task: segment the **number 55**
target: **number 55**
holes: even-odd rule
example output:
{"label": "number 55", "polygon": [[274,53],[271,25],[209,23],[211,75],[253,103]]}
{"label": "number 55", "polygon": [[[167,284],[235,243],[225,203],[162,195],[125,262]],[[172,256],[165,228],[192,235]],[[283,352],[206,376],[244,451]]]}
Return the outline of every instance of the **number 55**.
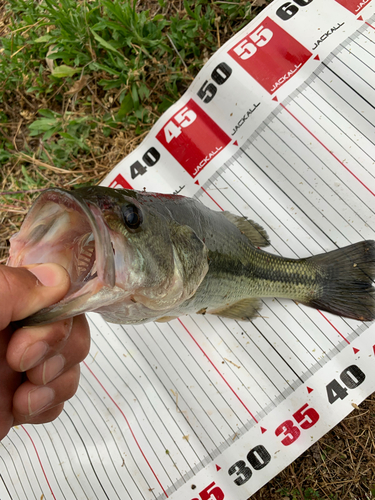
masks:
{"label": "number 55", "polygon": [[273,36],[273,32],[269,29],[265,28],[261,24],[254,32],[250,34],[249,38],[255,43],[255,45],[246,39],[242,41],[239,45],[234,48],[234,52],[244,60],[248,59],[256,53],[258,47],[262,47],[266,45],[270,41]]}
{"label": "number 55", "polygon": [[[215,482],[213,482],[198,494],[201,498],[201,500],[223,500],[224,498],[224,493],[220,487],[216,486],[215,487]],[[191,500],[200,500],[196,498],[195,498]]]}

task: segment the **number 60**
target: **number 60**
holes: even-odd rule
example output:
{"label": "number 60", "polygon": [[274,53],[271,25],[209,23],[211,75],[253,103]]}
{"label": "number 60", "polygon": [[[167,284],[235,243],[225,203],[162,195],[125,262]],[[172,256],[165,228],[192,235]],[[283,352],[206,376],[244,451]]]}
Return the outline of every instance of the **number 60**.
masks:
{"label": "number 60", "polygon": [[[287,2],[277,9],[276,14],[283,20],[287,20],[294,16],[299,10],[299,8],[291,2]],[[313,1],[314,0],[294,0],[294,3],[300,6],[301,7],[303,7],[307,5]]]}

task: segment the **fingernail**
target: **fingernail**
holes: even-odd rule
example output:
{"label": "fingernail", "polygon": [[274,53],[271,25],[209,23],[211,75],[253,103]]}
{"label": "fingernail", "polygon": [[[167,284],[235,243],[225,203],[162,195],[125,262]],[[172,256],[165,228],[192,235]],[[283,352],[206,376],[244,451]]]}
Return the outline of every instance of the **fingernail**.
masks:
{"label": "fingernail", "polygon": [[29,392],[28,397],[28,404],[29,416],[33,415],[40,412],[52,402],[55,396],[55,392],[51,387],[39,387]]}
{"label": "fingernail", "polygon": [[46,342],[42,341],[38,341],[26,349],[26,350],[21,359],[20,366],[20,370],[23,372],[28,370],[38,364],[43,358],[48,350],[49,346]]}
{"label": "fingernail", "polygon": [[44,362],[43,369],[43,377],[42,375],[44,385],[51,381],[63,370],[65,363],[65,359],[63,355],[57,355]]}
{"label": "fingernail", "polygon": [[41,264],[31,267],[25,266],[31,273],[35,275],[38,279],[44,286],[51,287],[57,286],[66,281],[66,273],[62,267],[56,264],[50,263],[45,264]]}

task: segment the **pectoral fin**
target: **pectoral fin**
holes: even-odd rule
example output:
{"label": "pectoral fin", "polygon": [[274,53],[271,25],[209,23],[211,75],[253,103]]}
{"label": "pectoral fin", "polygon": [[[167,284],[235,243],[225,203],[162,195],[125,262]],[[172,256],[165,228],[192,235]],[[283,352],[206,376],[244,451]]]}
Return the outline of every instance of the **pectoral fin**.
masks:
{"label": "pectoral fin", "polygon": [[212,310],[207,310],[207,313],[219,316],[237,320],[250,320],[257,316],[257,314],[261,307],[261,301],[257,298],[247,298],[223,307]]}

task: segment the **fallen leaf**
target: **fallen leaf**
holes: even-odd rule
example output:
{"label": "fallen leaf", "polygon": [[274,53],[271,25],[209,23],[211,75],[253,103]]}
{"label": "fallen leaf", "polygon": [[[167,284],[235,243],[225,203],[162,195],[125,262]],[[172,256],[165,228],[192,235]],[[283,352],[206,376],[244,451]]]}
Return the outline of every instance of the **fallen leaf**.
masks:
{"label": "fallen leaf", "polygon": [[54,60],[48,57],[50,55],[58,51],[58,47],[55,45],[53,44],[49,46],[46,56],[45,60],[48,67],[51,73],[53,72],[54,68]]}
{"label": "fallen leaf", "polygon": [[63,78],[65,77],[72,76],[77,72],[81,70],[81,68],[75,68],[65,65],[62,65],[55,67],[52,72],[52,75],[59,78]]}
{"label": "fallen leaf", "polygon": [[88,80],[88,76],[84,75],[79,79],[80,80],[75,81],[73,85],[69,90],[65,92],[65,95],[72,95],[79,92],[80,91],[86,86]]}

